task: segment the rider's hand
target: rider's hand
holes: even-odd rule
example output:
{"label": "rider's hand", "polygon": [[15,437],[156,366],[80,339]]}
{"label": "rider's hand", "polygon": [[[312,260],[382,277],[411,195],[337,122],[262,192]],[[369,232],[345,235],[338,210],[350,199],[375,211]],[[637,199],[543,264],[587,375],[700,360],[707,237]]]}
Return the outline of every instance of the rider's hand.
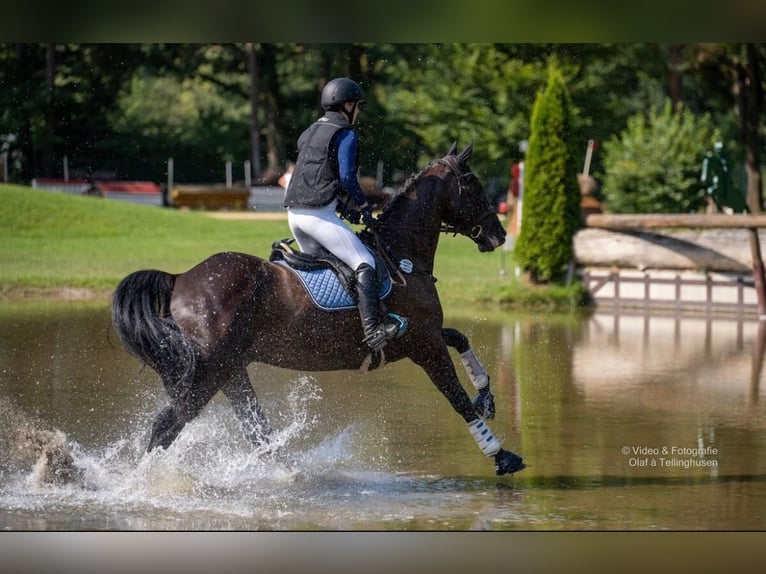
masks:
{"label": "rider's hand", "polygon": [[357,224],[360,222],[361,214],[360,212],[354,209],[348,208],[341,215],[348,221],[353,224]]}
{"label": "rider's hand", "polygon": [[372,209],[368,206],[364,206],[361,211],[361,217],[363,222],[366,227],[372,227],[375,221],[372,215]]}

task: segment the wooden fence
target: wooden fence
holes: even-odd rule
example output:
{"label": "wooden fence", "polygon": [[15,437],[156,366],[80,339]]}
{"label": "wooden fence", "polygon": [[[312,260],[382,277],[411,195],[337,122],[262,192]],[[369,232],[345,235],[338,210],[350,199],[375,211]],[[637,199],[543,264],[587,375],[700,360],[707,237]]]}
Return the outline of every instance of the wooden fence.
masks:
{"label": "wooden fence", "polygon": [[[718,310],[735,312],[739,314],[756,312],[760,319],[766,319],[766,284],[758,228],[766,227],[766,214],[611,214],[595,213],[585,216],[585,227],[625,232],[664,229],[742,229],[748,232],[751,270],[749,274],[716,273],[716,268],[680,270],[656,268],[650,269],[628,269],[607,264],[600,267],[586,266],[580,272],[585,286],[598,303],[681,310],[686,308],[705,309],[708,313]],[[684,290],[700,290],[705,296],[684,297]]]}

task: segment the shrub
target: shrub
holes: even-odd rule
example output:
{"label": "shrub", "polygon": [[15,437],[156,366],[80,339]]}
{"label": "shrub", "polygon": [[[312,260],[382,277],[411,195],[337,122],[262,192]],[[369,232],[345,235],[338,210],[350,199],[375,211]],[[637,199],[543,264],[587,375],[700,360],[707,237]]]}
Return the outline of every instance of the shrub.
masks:
{"label": "shrub", "polygon": [[605,143],[603,150],[604,172],[602,190],[608,211],[616,213],[667,213],[694,212],[704,208],[706,202],[704,189],[700,181],[701,166],[704,152],[710,149],[714,140],[718,138],[708,115],[696,116],[682,106],[674,112],[668,100],[662,110],[650,110],[648,116],[640,113],[630,117],[624,130]]}

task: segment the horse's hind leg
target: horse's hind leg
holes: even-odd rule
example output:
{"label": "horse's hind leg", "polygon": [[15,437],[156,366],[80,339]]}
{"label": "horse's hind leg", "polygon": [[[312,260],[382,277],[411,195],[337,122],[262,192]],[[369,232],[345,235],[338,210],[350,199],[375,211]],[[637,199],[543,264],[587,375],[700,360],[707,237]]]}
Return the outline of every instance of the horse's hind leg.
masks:
{"label": "horse's hind leg", "polygon": [[154,421],[148,451],[153,450],[156,446],[169,447],[187,423],[198,415],[218,390],[222,391],[231,403],[235,413],[249,439],[256,445],[268,442],[268,436],[271,430],[256,397],[245,368],[237,368],[226,376],[210,375],[207,366],[200,365],[193,375],[192,381],[187,385],[176,385],[171,396],[171,403],[160,412]]}
{"label": "horse's hind leg", "polygon": [[472,400],[474,407],[483,418],[493,419],[495,415],[495,407],[494,398],[490,390],[490,379],[488,373],[474,352],[467,337],[458,330],[451,328],[442,328],[442,338],[448,346],[455,348],[460,355],[460,359],[472,384],[478,393]]}
{"label": "horse's hind leg", "polygon": [[272,430],[257,398],[245,367],[236,370],[221,388],[222,391],[232,405],[235,415],[240,423],[245,434],[252,443],[257,446],[268,443]]}
{"label": "horse's hind leg", "polygon": [[151,436],[147,450],[149,452],[159,445],[167,449],[177,437],[187,422],[195,418],[207,404],[220,387],[208,372],[207,365],[197,364],[194,372],[186,376],[192,380],[180,382],[172,386],[171,403],[158,414],[153,424]]}

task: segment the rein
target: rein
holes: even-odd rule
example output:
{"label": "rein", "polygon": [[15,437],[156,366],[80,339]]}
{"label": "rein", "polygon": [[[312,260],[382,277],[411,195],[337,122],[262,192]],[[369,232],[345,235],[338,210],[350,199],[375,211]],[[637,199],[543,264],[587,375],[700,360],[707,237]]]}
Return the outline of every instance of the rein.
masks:
{"label": "rein", "polygon": [[375,230],[371,228],[368,228],[374,238],[376,251],[388,269],[394,286],[404,287],[408,284],[399,266],[394,262],[389,253],[389,247]]}

